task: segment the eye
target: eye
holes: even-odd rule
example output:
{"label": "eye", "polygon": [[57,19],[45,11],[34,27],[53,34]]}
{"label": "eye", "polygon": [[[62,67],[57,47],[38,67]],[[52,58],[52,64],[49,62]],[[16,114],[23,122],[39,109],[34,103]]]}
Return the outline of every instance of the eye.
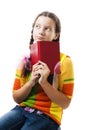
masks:
{"label": "eye", "polygon": [[49,27],[45,27],[45,30],[49,32],[49,31],[53,30]]}
{"label": "eye", "polygon": [[40,25],[38,24],[36,24],[34,28],[39,29],[40,29]]}

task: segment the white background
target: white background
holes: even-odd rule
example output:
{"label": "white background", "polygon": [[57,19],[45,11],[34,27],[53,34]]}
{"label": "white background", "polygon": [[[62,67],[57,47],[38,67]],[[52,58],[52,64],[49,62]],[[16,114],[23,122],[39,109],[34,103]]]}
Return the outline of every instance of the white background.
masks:
{"label": "white background", "polygon": [[87,116],[87,103],[86,98],[87,100],[87,94],[86,90],[87,86],[87,63],[86,59],[87,51],[86,47],[87,41],[87,11],[86,0],[34,0],[0,0],[0,116],[2,115],[14,107],[15,103],[12,98],[12,90],[15,73],[16,66],[20,57],[25,54],[29,53],[28,47],[30,38],[31,31],[31,27],[35,17],[41,12],[45,10],[51,11],[57,14],[60,19],[62,27],[61,38],[60,42],[61,44],[61,50],[71,56],[73,61],[75,74],[75,87],[72,101],[70,107],[64,111],[62,122],[62,130],[86,130],[87,128],[86,118]]}

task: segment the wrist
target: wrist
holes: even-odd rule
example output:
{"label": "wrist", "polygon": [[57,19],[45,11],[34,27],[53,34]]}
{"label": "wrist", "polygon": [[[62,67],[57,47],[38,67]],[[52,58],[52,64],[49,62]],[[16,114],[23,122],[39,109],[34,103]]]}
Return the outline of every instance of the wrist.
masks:
{"label": "wrist", "polygon": [[47,86],[48,82],[47,80],[40,80],[39,83],[42,87]]}
{"label": "wrist", "polygon": [[35,81],[31,80],[29,80],[29,86],[33,87],[35,85]]}

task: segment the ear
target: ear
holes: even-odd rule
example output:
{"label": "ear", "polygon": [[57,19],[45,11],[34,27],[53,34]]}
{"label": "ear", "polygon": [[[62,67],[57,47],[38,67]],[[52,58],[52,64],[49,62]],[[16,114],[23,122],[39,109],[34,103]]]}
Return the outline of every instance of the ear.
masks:
{"label": "ear", "polygon": [[55,40],[59,37],[59,33],[55,33],[54,40]]}

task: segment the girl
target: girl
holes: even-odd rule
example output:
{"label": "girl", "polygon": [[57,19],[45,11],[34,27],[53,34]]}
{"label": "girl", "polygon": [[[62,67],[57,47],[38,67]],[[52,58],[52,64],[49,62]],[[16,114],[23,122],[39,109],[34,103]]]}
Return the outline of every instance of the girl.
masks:
{"label": "girl", "polygon": [[[33,66],[31,72],[30,65],[30,60],[28,57],[24,57],[20,62],[17,67],[16,72],[16,76],[14,81],[13,90],[13,98],[18,105],[16,106],[9,112],[0,118],[0,130],[51,130],[59,130],[60,128],[62,117],[63,109],[66,109],[69,105],[70,104],[73,92],[74,82],[73,66],[72,61],[70,57],[62,53],[60,53],[60,63],[57,64],[60,66],[60,74],[55,74],[53,79],[51,76],[51,84],[48,80],[49,75],[50,77],[50,70],[47,64],[41,61],[39,61],[35,64]],[[59,42],[60,35],[61,29],[60,21],[59,19],[54,13],[45,11],[45,12],[40,13],[36,18],[33,24],[31,34],[30,44],[34,44],[34,42],[41,41],[52,41]]]}

